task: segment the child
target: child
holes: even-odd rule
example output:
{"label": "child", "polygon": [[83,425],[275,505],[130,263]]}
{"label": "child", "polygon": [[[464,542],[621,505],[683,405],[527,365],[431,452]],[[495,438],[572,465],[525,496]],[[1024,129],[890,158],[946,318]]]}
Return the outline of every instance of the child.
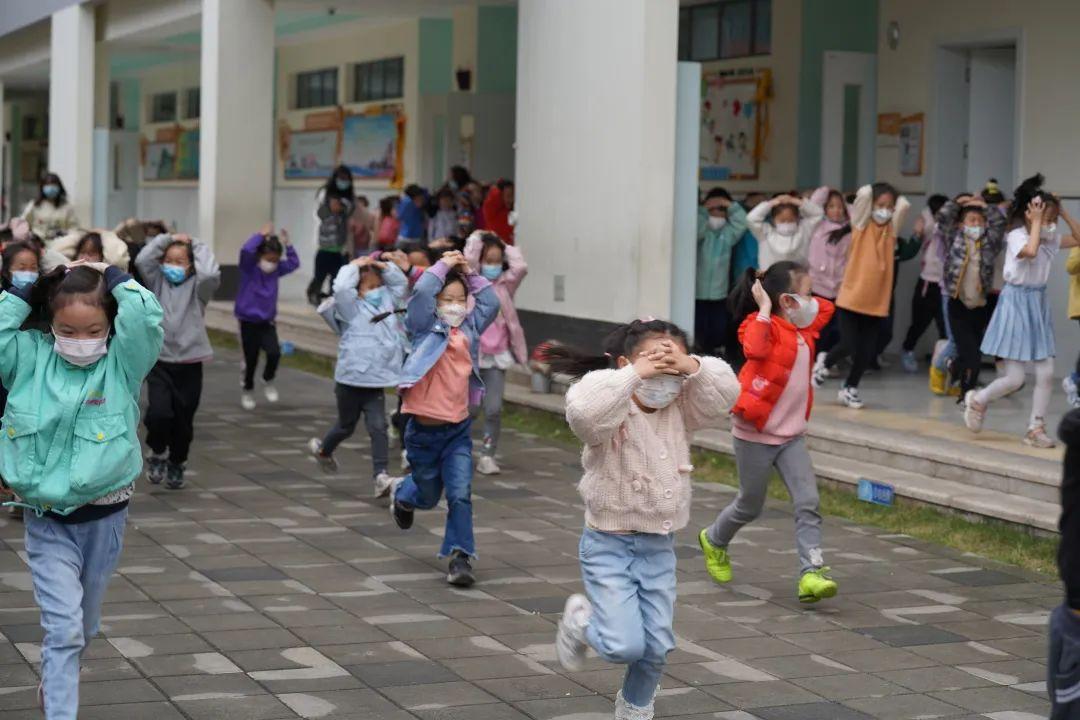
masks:
{"label": "child", "polygon": [[130,218],[118,225],[114,232],[127,247],[129,259],[128,271],[140,284],[144,284],[135,267],[135,260],[148,240],[169,231],[163,220],[140,221],[134,218]]}
{"label": "child", "polygon": [[355,198],[355,204],[353,213],[349,221],[349,229],[352,235],[352,251],[356,257],[372,249],[372,241],[375,228],[375,217],[369,210],[369,201],[366,195],[358,194]]}
{"label": "child", "polygon": [[483,202],[482,209],[482,214],[484,225],[476,225],[494,233],[509,245],[514,245],[514,223],[513,219],[515,188],[513,181],[506,179],[500,179],[489,190]]}
{"label": "child", "polygon": [[[842,281],[851,241],[851,227],[848,207],[841,192],[823,185],[811,194],[811,202],[824,208],[824,217],[812,233],[808,253],[808,260],[813,294],[834,303]],[[823,353],[827,354],[839,341],[839,330],[834,316],[821,331],[817,347],[818,359],[823,359]]]}
{"label": "child", "polygon": [[781,194],[766,202],[758,204],[747,216],[747,225],[759,242],[759,267],[766,268],[782,260],[806,262],[811,235],[823,217],[823,209],[817,204],[793,194]]}
{"label": "child", "polygon": [[829,323],[835,307],[826,299],[811,296],[812,281],[805,265],[786,261],[772,265],[765,273],[756,275],[750,270],[733,293],[733,307],[744,320],[739,331],[747,361],[740,373],[741,392],[733,410],[732,431],[739,478],[739,494],[699,536],[709,575],[719,583],[731,582],[732,571],[727,548],[738,530],[758,517],[763,509],[771,476],[775,468],[788,489],[794,506],[800,576],[797,595],[800,602],[811,603],[836,595],[837,583],[828,576],[822,555],[821,524],[817,486],[805,435],[813,400],[810,377],[814,347],[819,331]]}
{"label": "child", "polygon": [[0,258],[0,282],[4,290],[10,291],[13,287],[25,290],[32,286],[38,279],[40,270],[41,258],[41,253],[35,246],[24,242],[12,242],[6,245]]}
{"label": "child", "polygon": [[[75,718],[79,707],[80,658],[99,627],[102,600],[121,551],[128,505],[142,466],[137,428],[141,382],[154,363],[162,344],[162,311],[155,297],[118,268],[74,264],[43,277],[33,288],[15,286],[0,295],[0,377],[10,393],[0,436],[0,469],[5,487],[18,496],[18,504],[31,510],[25,517],[25,549],[43,627],[40,697],[46,718]],[[52,331],[20,330],[35,305]]]}
{"label": "child", "polygon": [[729,193],[724,188],[713,188],[707,193],[703,205],[698,209],[697,230],[697,259],[695,317],[695,343],[704,354],[716,353],[727,342],[730,317],[726,302],[729,290],[732,250],[747,230],[746,213],[741,206],[733,201]]}
{"label": "child", "polygon": [[379,203],[379,216],[377,238],[377,243],[380,249],[390,249],[395,246],[400,232],[400,222],[397,218],[396,209],[396,198],[389,196],[381,199]]}
{"label": "child", "polygon": [[185,467],[193,437],[193,423],[202,392],[203,363],[212,359],[213,353],[206,330],[204,318],[206,306],[220,282],[220,268],[209,246],[185,234],[158,235],[143,248],[136,260],[139,271],[162,305],[164,316],[162,324],[165,335],[160,357],[147,378],[148,404],[144,418],[147,431],[146,442],[152,453],[147,460],[147,479],[155,485],[164,481],[170,490],[183,488]]}
{"label": "child", "polygon": [[506,370],[516,362],[523,365],[529,360],[524,333],[514,303],[514,295],[529,270],[520,249],[507,245],[493,233],[481,230],[468,237],[464,253],[473,272],[477,272],[492,283],[500,305],[498,316],[481,336],[479,361],[480,375],[485,387],[483,410],[485,418],[482,451],[476,470],[485,475],[498,474],[500,469],[495,459],[500,433]]}
{"label": "child", "polygon": [[47,241],[63,235],[80,225],[73,206],[68,199],[65,189],[58,175],[49,172],[40,180],[38,197],[27,205],[22,214],[23,218],[27,220],[33,233]]}
{"label": "child", "polygon": [[[472,271],[462,252],[449,251],[417,281],[405,320],[412,339],[412,351],[403,368],[400,389],[404,391],[403,413],[410,416],[404,438],[412,474],[391,484],[391,513],[400,529],[410,529],[415,509],[434,509],[445,489],[448,508],[445,533],[439,557],[449,557],[448,583],[466,588],[476,581],[469,558],[475,558],[471,496],[472,464],[469,407],[481,404],[483,388],[479,372],[480,335],[490,326],[499,310],[499,299],[489,281]],[[470,313],[467,303],[470,293],[475,303]]]}
{"label": "child", "polygon": [[394,315],[397,305],[407,293],[407,279],[397,265],[367,256],[354,260],[340,270],[334,282],[334,308],[344,327],[339,344],[339,352],[335,372],[335,395],[337,399],[338,419],[322,440],[311,438],[309,449],[325,472],[336,472],[338,466],[332,454],[339,444],[352,435],[362,414],[371,441],[375,496],[385,497],[393,480],[388,474],[389,454],[384,388],[396,386],[400,379],[404,348]]}
{"label": "child", "polygon": [[287,231],[282,227],[279,236],[274,236],[272,223],[268,222],[241,247],[239,261],[239,285],[233,311],[239,322],[241,343],[245,360],[241,401],[242,408],[249,411],[256,409],[256,402],[252,393],[260,350],[266,354],[266,362],[263,375],[265,397],[269,403],[277,403],[280,395],[273,383],[281,354],[275,323],[280,278],[293,272],[300,266],[298,256],[289,239]]}
{"label": "child", "polygon": [[339,165],[317,195],[316,220],[316,252],[313,278],[307,289],[308,301],[317,307],[325,296],[323,292],[326,279],[334,277],[338,271],[347,261],[350,240],[349,221],[355,203],[351,171],[344,165]]}
{"label": "child", "polygon": [[1080,519],[1077,515],[1080,494],[1080,412],[1074,409],[1064,417],[1059,427],[1059,436],[1066,447],[1063,477],[1060,490],[1061,510],[1059,523],[1060,539],[1057,556],[1058,571],[1065,588],[1065,599],[1050,615],[1047,691],[1052,704],[1050,720],[1072,720],[1077,716],[1080,697],[1080,665],[1077,661],[1077,654],[1080,649],[1080,556]]}
{"label": "child", "polygon": [[941,246],[942,235],[936,232],[936,215],[948,199],[943,195],[935,194],[928,198],[926,207],[916,221],[915,236],[921,239],[921,263],[920,276],[913,293],[911,304],[911,322],[902,345],[901,364],[904,371],[910,373],[918,373],[918,362],[913,351],[932,320],[938,331],[939,339],[947,338],[941,293],[944,251]]}
{"label": "child", "polygon": [[582,461],[585,471],[578,488],[585,505],[585,524],[578,553],[587,597],[576,593],[567,600],[556,636],[557,658],[571,673],[580,671],[589,645],[606,661],[628,665],[616,702],[616,720],[652,720],[653,703],[668,653],[674,649],[673,619],[676,590],[675,532],[688,525],[691,499],[689,433],[699,429],[720,427],[738,394],[739,384],[728,364],[718,358],[687,355],[687,337],[680,328],[663,320],[636,321],[616,328],[603,342],[604,355],[589,357],[562,346],[549,347],[546,355],[554,370],[582,378],[566,393],[567,422],[584,444]]}
{"label": "child", "polygon": [[954,201],[948,201],[939,208],[936,221],[945,256],[942,266],[942,284],[947,302],[949,326],[957,354],[951,365],[951,381],[961,387],[961,398],[977,386],[982,358],[980,346],[988,321],[987,294],[992,285],[995,259],[1000,252],[1006,223],[1004,215],[977,196],[961,195]]}
{"label": "child", "polygon": [[828,377],[830,369],[843,357],[850,356],[852,360],[851,369],[838,397],[841,404],[853,409],[860,409],[864,406],[857,389],[862,376],[877,354],[878,334],[884,318],[889,316],[894,281],[897,235],[910,204],[887,182],[864,186],[857,192],[851,209],[852,243],[837,299],[841,341],[828,355],[815,363],[812,379],[815,387],[820,387]]}
{"label": "child", "polygon": [[[1036,378],[1031,416],[1023,443],[1038,448],[1052,448],[1056,443],[1046,434],[1045,417],[1052,389],[1055,346],[1050,305],[1046,295],[1046,286],[1053,263],[1060,249],[1076,247],[1080,242],[1080,225],[1063,209],[1055,196],[1042,190],[1043,176],[1039,174],[1024,181],[1016,191],[1009,219],[1017,225],[1006,235],[1004,277],[1006,282],[981,344],[982,353],[1004,359],[1004,373],[979,391],[969,390],[965,395],[965,423],[972,432],[980,432],[989,403],[1019,388],[1024,383],[1026,363],[1033,363]],[[1057,232],[1058,216],[1068,224],[1071,234],[1063,236]]]}
{"label": "child", "polygon": [[97,263],[104,262],[126,271],[130,265],[129,247],[116,233],[105,230],[77,230],[53,241],[49,249],[59,253],[69,260],[83,260],[89,263]]}
{"label": "child", "polygon": [[421,243],[425,238],[426,214],[424,209],[427,204],[428,198],[426,191],[415,183],[406,187],[396,207],[396,214],[400,224],[399,235],[397,239],[399,245],[410,242],[414,244]]}
{"label": "child", "polygon": [[431,218],[428,229],[428,241],[455,235],[457,230],[457,213],[454,203],[454,192],[449,189],[441,189],[437,196],[438,207],[435,215]]}
{"label": "child", "polygon": [[[1066,269],[1070,276],[1068,311],[1069,319],[1080,320],[1080,247],[1071,249],[1067,259]],[[1080,357],[1078,357],[1074,371],[1063,379],[1062,383],[1069,405],[1074,408],[1080,408]]]}

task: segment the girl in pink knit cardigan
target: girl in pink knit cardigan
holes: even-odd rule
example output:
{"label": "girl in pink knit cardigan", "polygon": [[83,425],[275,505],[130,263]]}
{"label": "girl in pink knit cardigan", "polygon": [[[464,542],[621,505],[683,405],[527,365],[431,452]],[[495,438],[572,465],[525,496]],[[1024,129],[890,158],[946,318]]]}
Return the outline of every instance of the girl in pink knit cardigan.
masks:
{"label": "girl in pink knit cardigan", "polygon": [[618,327],[604,342],[605,355],[590,357],[559,346],[546,351],[554,370],[582,378],[566,394],[569,427],[585,444],[582,461],[585,472],[579,487],[587,511],[579,555],[587,597],[577,594],[568,598],[555,642],[559,660],[570,671],[580,671],[589,645],[606,661],[628,665],[622,688],[616,697],[615,720],[650,720],[653,716],[653,699],[669,652],[675,648],[673,629],[676,575],[674,532],[688,524],[691,493],[689,435],[693,430],[720,426],[739,394],[740,385],[729,365],[718,358],[689,356],[686,334],[672,323],[650,319]]}

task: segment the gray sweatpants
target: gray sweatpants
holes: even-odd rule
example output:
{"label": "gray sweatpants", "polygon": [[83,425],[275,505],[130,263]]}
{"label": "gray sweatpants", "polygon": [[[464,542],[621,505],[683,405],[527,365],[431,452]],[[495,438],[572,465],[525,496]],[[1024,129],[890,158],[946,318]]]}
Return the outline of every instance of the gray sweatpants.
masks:
{"label": "gray sweatpants", "polygon": [[482,454],[494,457],[496,452],[501,431],[501,412],[504,399],[506,376],[506,371],[497,368],[479,369],[480,376],[484,383],[485,392],[482,406],[473,408],[473,416],[476,417],[482,409],[484,417]]}
{"label": "gray sweatpants", "polygon": [[710,542],[717,547],[726,547],[740,528],[757,518],[762,512],[772,471],[775,467],[789,491],[795,508],[796,541],[801,573],[822,567],[824,563],[821,548],[821,520],[816,480],[804,437],[798,437],[782,445],[770,445],[733,438],[740,486],[736,499],[722,511],[707,531]]}

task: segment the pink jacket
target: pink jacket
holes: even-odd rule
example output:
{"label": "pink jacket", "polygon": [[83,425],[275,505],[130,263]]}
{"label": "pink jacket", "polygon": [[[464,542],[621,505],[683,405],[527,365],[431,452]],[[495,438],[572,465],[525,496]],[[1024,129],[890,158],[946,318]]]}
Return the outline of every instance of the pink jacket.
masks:
{"label": "pink jacket", "polygon": [[[844,275],[851,239],[850,231],[834,244],[829,244],[828,239],[830,234],[844,225],[834,222],[826,216],[815,228],[809,245],[808,260],[812,282],[812,293],[833,300],[837,297]],[[811,196],[810,200],[824,209],[830,190],[829,186],[821,186]],[[848,213],[850,218],[850,207]]]}
{"label": "pink jacket", "polygon": [[[481,347],[485,337],[491,337],[505,330],[509,336],[510,351],[518,363],[525,364],[528,360],[528,352],[525,336],[513,300],[517,290],[528,271],[528,266],[519,248],[511,245],[504,245],[504,257],[509,267],[493,282],[494,290],[500,301],[500,314],[481,336]],[[482,258],[483,244],[479,232],[473,232],[467,240],[464,255],[475,272],[479,272]]]}

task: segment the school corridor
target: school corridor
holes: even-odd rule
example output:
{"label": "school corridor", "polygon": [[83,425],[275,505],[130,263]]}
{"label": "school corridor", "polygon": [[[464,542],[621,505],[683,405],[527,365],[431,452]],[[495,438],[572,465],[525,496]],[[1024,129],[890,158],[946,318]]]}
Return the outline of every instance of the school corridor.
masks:
{"label": "school corridor", "polygon": [[[339,452],[340,474],[322,475],[303,447],[333,419],[332,383],[316,376],[283,370],[280,405],[246,414],[237,407],[239,358],[225,353],[209,366],[186,489],[170,491],[138,482],[121,563],[103,608],[104,637],[93,641],[82,662],[82,720],[258,720],[295,717],[367,720],[600,720],[609,717],[622,670],[592,658],[582,673],[568,674],[554,660],[555,621],[568,594],[580,590],[577,545],[583,514],[574,486],[579,473],[577,451],[507,429],[502,476],[477,478],[473,489],[479,551],[478,584],[471,590],[452,589],[443,582],[444,564],[435,558],[443,519],[441,512],[419,513],[411,533],[398,531],[382,502],[371,499],[366,440],[358,435]],[[735,581],[723,589],[708,580],[691,530],[679,536],[678,640],[657,701],[657,718],[737,720],[915,718],[1030,720],[1047,717],[1044,693],[1046,613],[1061,599],[1057,580],[831,518],[826,523],[826,551],[842,590],[838,598],[809,609],[796,602],[791,515],[778,504],[734,543]],[[6,720],[36,720],[40,626],[23,553],[22,525],[0,519],[0,715]],[[691,528],[702,527],[730,497],[730,487],[697,485]]]}

